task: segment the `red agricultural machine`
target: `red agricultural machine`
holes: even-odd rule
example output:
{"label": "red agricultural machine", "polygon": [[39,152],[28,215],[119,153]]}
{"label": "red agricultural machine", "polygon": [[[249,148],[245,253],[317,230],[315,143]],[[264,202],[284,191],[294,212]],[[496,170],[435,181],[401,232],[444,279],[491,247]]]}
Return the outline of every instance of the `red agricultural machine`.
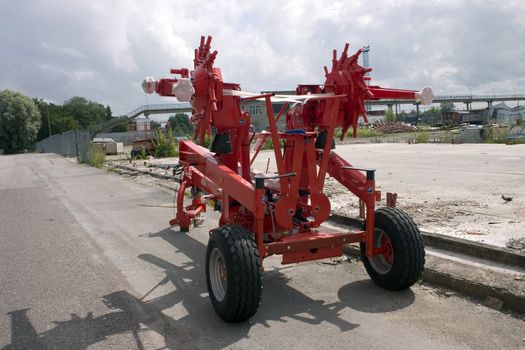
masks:
{"label": "red agricultural machine", "polygon": [[[146,92],[175,97],[180,101],[189,101],[193,107],[191,119],[195,126],[194,141],[184,140],[179,142],[181,177],[177,198],[176,216],[169,224],[180,226],[180,231],[187,231],[206,209],[206,200],[212,200],[221,214],[219,227],[211,230],[206,255],[206,274],[209,293],[214,309],[223,320],[234,322],[243,321],[255,314],[261,301],[262,289],[262,260],[270,255],[279,254],[285,264],[342,256],[344,244],[360,243],[365,269],[376,284],[386,289],[397,290],[408,288],[419,279],[424,267],[425,254],[418,227],[408,215],[396,208],[375,208],[375,203],[381,199],[381,193],[375,189],[375,170],[355,167],[335,153],[334,130],[341,126],[343,137],[351,126],[355,137],[359,116],[366,120],[365,99],[412,99],[429,103],[434,95],[429,87],[420,92],[408,90],[386,89],[366,84],[368,69],[358,65],[359,50],[349,57],[347,43],[340,57],[334,49],[331,68],[324,67],[326,81],[321,85],[298,85],[296,95],[280,96],[269,93],[257,94],[242,92],[238,83],[224,83],[220,69],[213,66],[218,51],[211,52],[211,37],[201,37],[200,46],[195,50],[194,69],[171,69],[177,78],[160,79],[146,78],[142,85]],[[362,230],[336,233],[323,232],[321,224],[329,218],[331,210],[330,200],[323,191],[326,176],[332,176],[365,204],[366,212],[365,224]],[[251,114],[241,110],[241,100],[264,100],[269,124],[269,132],[255,135],[250,129]],[[273,144],[277,173],[269,174],[255,171],[251,167],[264,142],[256,142],[253,151],[249,149],[255,138],[261,139],[270,138]],[[273,112],[272,98],[285,102],[277,116]],[[214,135],[210,149],[203,147],[206,135]],[[280,118],[285,118],[286,130],[279,131],[276,124]],[[184,206],[185,192],[191,191],[191,204]]]}

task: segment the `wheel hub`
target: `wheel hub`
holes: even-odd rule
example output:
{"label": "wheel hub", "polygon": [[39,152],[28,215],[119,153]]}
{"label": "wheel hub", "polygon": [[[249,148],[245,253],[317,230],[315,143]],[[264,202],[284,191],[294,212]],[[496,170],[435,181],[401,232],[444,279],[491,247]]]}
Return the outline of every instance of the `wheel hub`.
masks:
{"label": "wheel hub", "polygon": [[215,298],[220,302],[223,300],[226,294],[227,286],[227,272],[225,266],[224,259],[222,254],[218,248],[214,248],[211,253],[209,263],[210,279],[212,291]]}
{"label": "wheel hub", "polygon": [[394,257],[392,245],[390,240],[386,232],[376,227],[375,232],[375,248],[378,249],[380,248],[386,250],[379,254],[373,256],[369,258],[369,262],[376,271],[381,274],[387,274],[391,269],[393,265]]}

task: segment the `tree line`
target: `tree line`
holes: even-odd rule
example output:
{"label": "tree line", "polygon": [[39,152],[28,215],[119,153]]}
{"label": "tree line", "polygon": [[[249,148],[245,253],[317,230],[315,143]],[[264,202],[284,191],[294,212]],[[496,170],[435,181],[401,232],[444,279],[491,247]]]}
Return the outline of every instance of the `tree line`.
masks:
{"label": "tree line", "polygon": [[434,106],[418,114],[416,110],[406,111],[402,111],[398,113],[397,118],[393,111],[391,106],[389,106],[385,114],[385,118],[387,122],[393,122],[396,120],[414,122],[412,121],[417,120],[423,123],[429,123],[431,124],[438,120],[441,120],[443,114],[446,113],[454,112],[457,110],[453,102],[443,102],[438,106]]}
{"label": "tree line", "polygon": [[37,135],[36,142],[55,134],[59,134],[71,130],[76,130],[87,129],[93,126],[100,125],[112,118],[112,112],[110,106],[105,106],[97,102],[87,100],[83,97],[76,96],[65,101],[63,105],[57,105],[52,103],[48,103],[40,99],[33,99],[40,113],[42,122]]}
{"label": "tree line", "polygon": [[[112,118],[112,112],[110,106],[106,105],[77,96],[68,99],[61,105],[47,102],[41,99],[28,97],[19,92],[8,90],[0,91],[0,152],[8,154],[22,152],[31,148],[34,143],[56,134],[63,133],[70,130],[77,130],[86,129],[103,124]],[[184,112],[169,117],[169,126],[174,136],[182,137],[193,136],[193,126]],[[112,131],[127,131],[127,123],[115,127]],[[159,129],[162,125],[152,119],[151,124],[152,129]]]}
{"label": "tree line", "polygon": [[6,154],[22,152],[31,148],[32,144],[55,134],[59,134],[71,130],[86,129],[95,125],[99,125],[112,118],[111,108],[94,101],[90,101],[82,97],[73,97],[67,100],[61,105],[46,102],[41,99],[28,97],[19,92],[8,90],[0,91],[0,150]]}
{"label": "tree line", "polygon": [[[7,154],[21,152],[32,147],[33,143],[44,139],[52,135],[61,133],[71,130],[89,129],[91,127],[103,124],[112,118],[111,106],[88,100],[83,97],[76,96],[67,100],[61,105],[46,102],[41,99],[28,97],[18,92],[5,90],[0,92],[0,150]],[[180,137],[189,137],[193,136],[194,129],[187,115],[182,112],[169,117],[167,128],[171,128],[173,136]],[[455,111],[453,103],[442,103],[439,108],[434,107],[422,113],[422,120],[429,119],[444,112]],[[398,115],[398,119],[403,120],[415,116],[416,112],[402,112]],[[396,119],[391,107],[387,112],[387,120],[392,121]],[[125,123],[116,127],[112,131],[127,131],[127,125]],[[161,127],[160,123],[152,120],[150,125],[153,130]]]}

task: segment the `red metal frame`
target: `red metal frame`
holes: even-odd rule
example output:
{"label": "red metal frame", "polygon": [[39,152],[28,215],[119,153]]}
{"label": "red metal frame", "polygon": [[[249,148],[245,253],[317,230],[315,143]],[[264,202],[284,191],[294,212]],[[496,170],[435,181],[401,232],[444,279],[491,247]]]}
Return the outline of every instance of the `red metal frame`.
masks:
{"label": "red metal frame", "polygon": [[[256,136],[264,139],[256,145],[255,154],[250,158],[250,114],[241,109],[240,85],[223,82],[220,69],[213,66],[217,51],[211,52],[211,37],[201,37],[200,47],[195,50],[194,70],[182,69],[170,70],[184,78],[190,78],[195,90],[191,100],[193,110],[191,119],[195,125],[195,141],[202,144],[213,128],[217,134],[227,134],[233,147],[230,154],[216,154],[190,140],[179,141],[180,162],[185,167],[177,197],[177,216],[169,223],[188,230],[192,219],[207,209],[205,204],[197,195],[187,207],[183,205],[185,191],[190,188],[203,191],[221,205],[220,225],[234,224],[243,226],[254,234],[261,259],[274,254],[283,254],[283,263],[293,263],[342,255],[342,245],[355,242],[366,242],[366,256],[390,254],[388,241],[377,248],[374,241],[374,208],[381,195],[375,188],[374,172],[370,170],[363,173],[332,151],[335,128],[342,127],[343,135],[351,125],[355,133],[359,116],[366,118],[364,100],[384,98],[416,99],[416,91],[388,89],[365,85],[365,74],[372,69],[360,67],[357,61],[361,50],[349,57],[347,43],[340,58],[334,49],[331,71],[325,66],[326,82],[322,85],[298,85],[297,95],[313,95],[287,111],[287,103],[276,117],[273,112],[270,94],[251,96],[245,99],[264,99],[269,120],[269,133]],[[327,233],[317,228],[330,217],[330,201],[323,192],[324,182],[328,173],[362,201],[366,210],[366,231]],[[272,137],[277,172],[276,176],[252,176],[250,167],[267,137]],[[172,90],[177,78],[157,80],[155,90],[159,95],[173,96]],[[276,122],[285,114],[287,130],[280,132]]]}

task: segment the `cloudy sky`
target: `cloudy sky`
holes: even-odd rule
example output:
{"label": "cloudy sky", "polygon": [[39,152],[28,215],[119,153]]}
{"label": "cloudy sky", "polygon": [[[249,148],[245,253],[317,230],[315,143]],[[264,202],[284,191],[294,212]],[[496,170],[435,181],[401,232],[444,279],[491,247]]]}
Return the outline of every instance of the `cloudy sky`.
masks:
{"label": "cloudy sky", "polygon": [[380,86],[417,89],[430,84],[437,94],[468,94],[525,92],[525,0],[477,1],[446,0],[440,1],[385,0],[343,1],[300,0],[293,1],[203,0],[155,0],[145,1],[123,0],[41,0],[0,0],[0,89],[12,89],[56,103],[61,103],[73,96],[82,96],[111,106],[116,115],[125,113],[144,103],[167,102],[166,98],[145,95],[140,86],[143,76],[168,77],[170,68],[192,67],[193,50],[198,44],[200,34],[214,36],[213,47],[220,52],[215,64],[221,68],[225,81],[240,83],[243,90],[293,89],[297,83],[323,83],[322,67],[330,62],[332,48],[340,49],[349,41],[352,51],[364,45],[371,45],[370,63],[373,68],[372,77]]}

